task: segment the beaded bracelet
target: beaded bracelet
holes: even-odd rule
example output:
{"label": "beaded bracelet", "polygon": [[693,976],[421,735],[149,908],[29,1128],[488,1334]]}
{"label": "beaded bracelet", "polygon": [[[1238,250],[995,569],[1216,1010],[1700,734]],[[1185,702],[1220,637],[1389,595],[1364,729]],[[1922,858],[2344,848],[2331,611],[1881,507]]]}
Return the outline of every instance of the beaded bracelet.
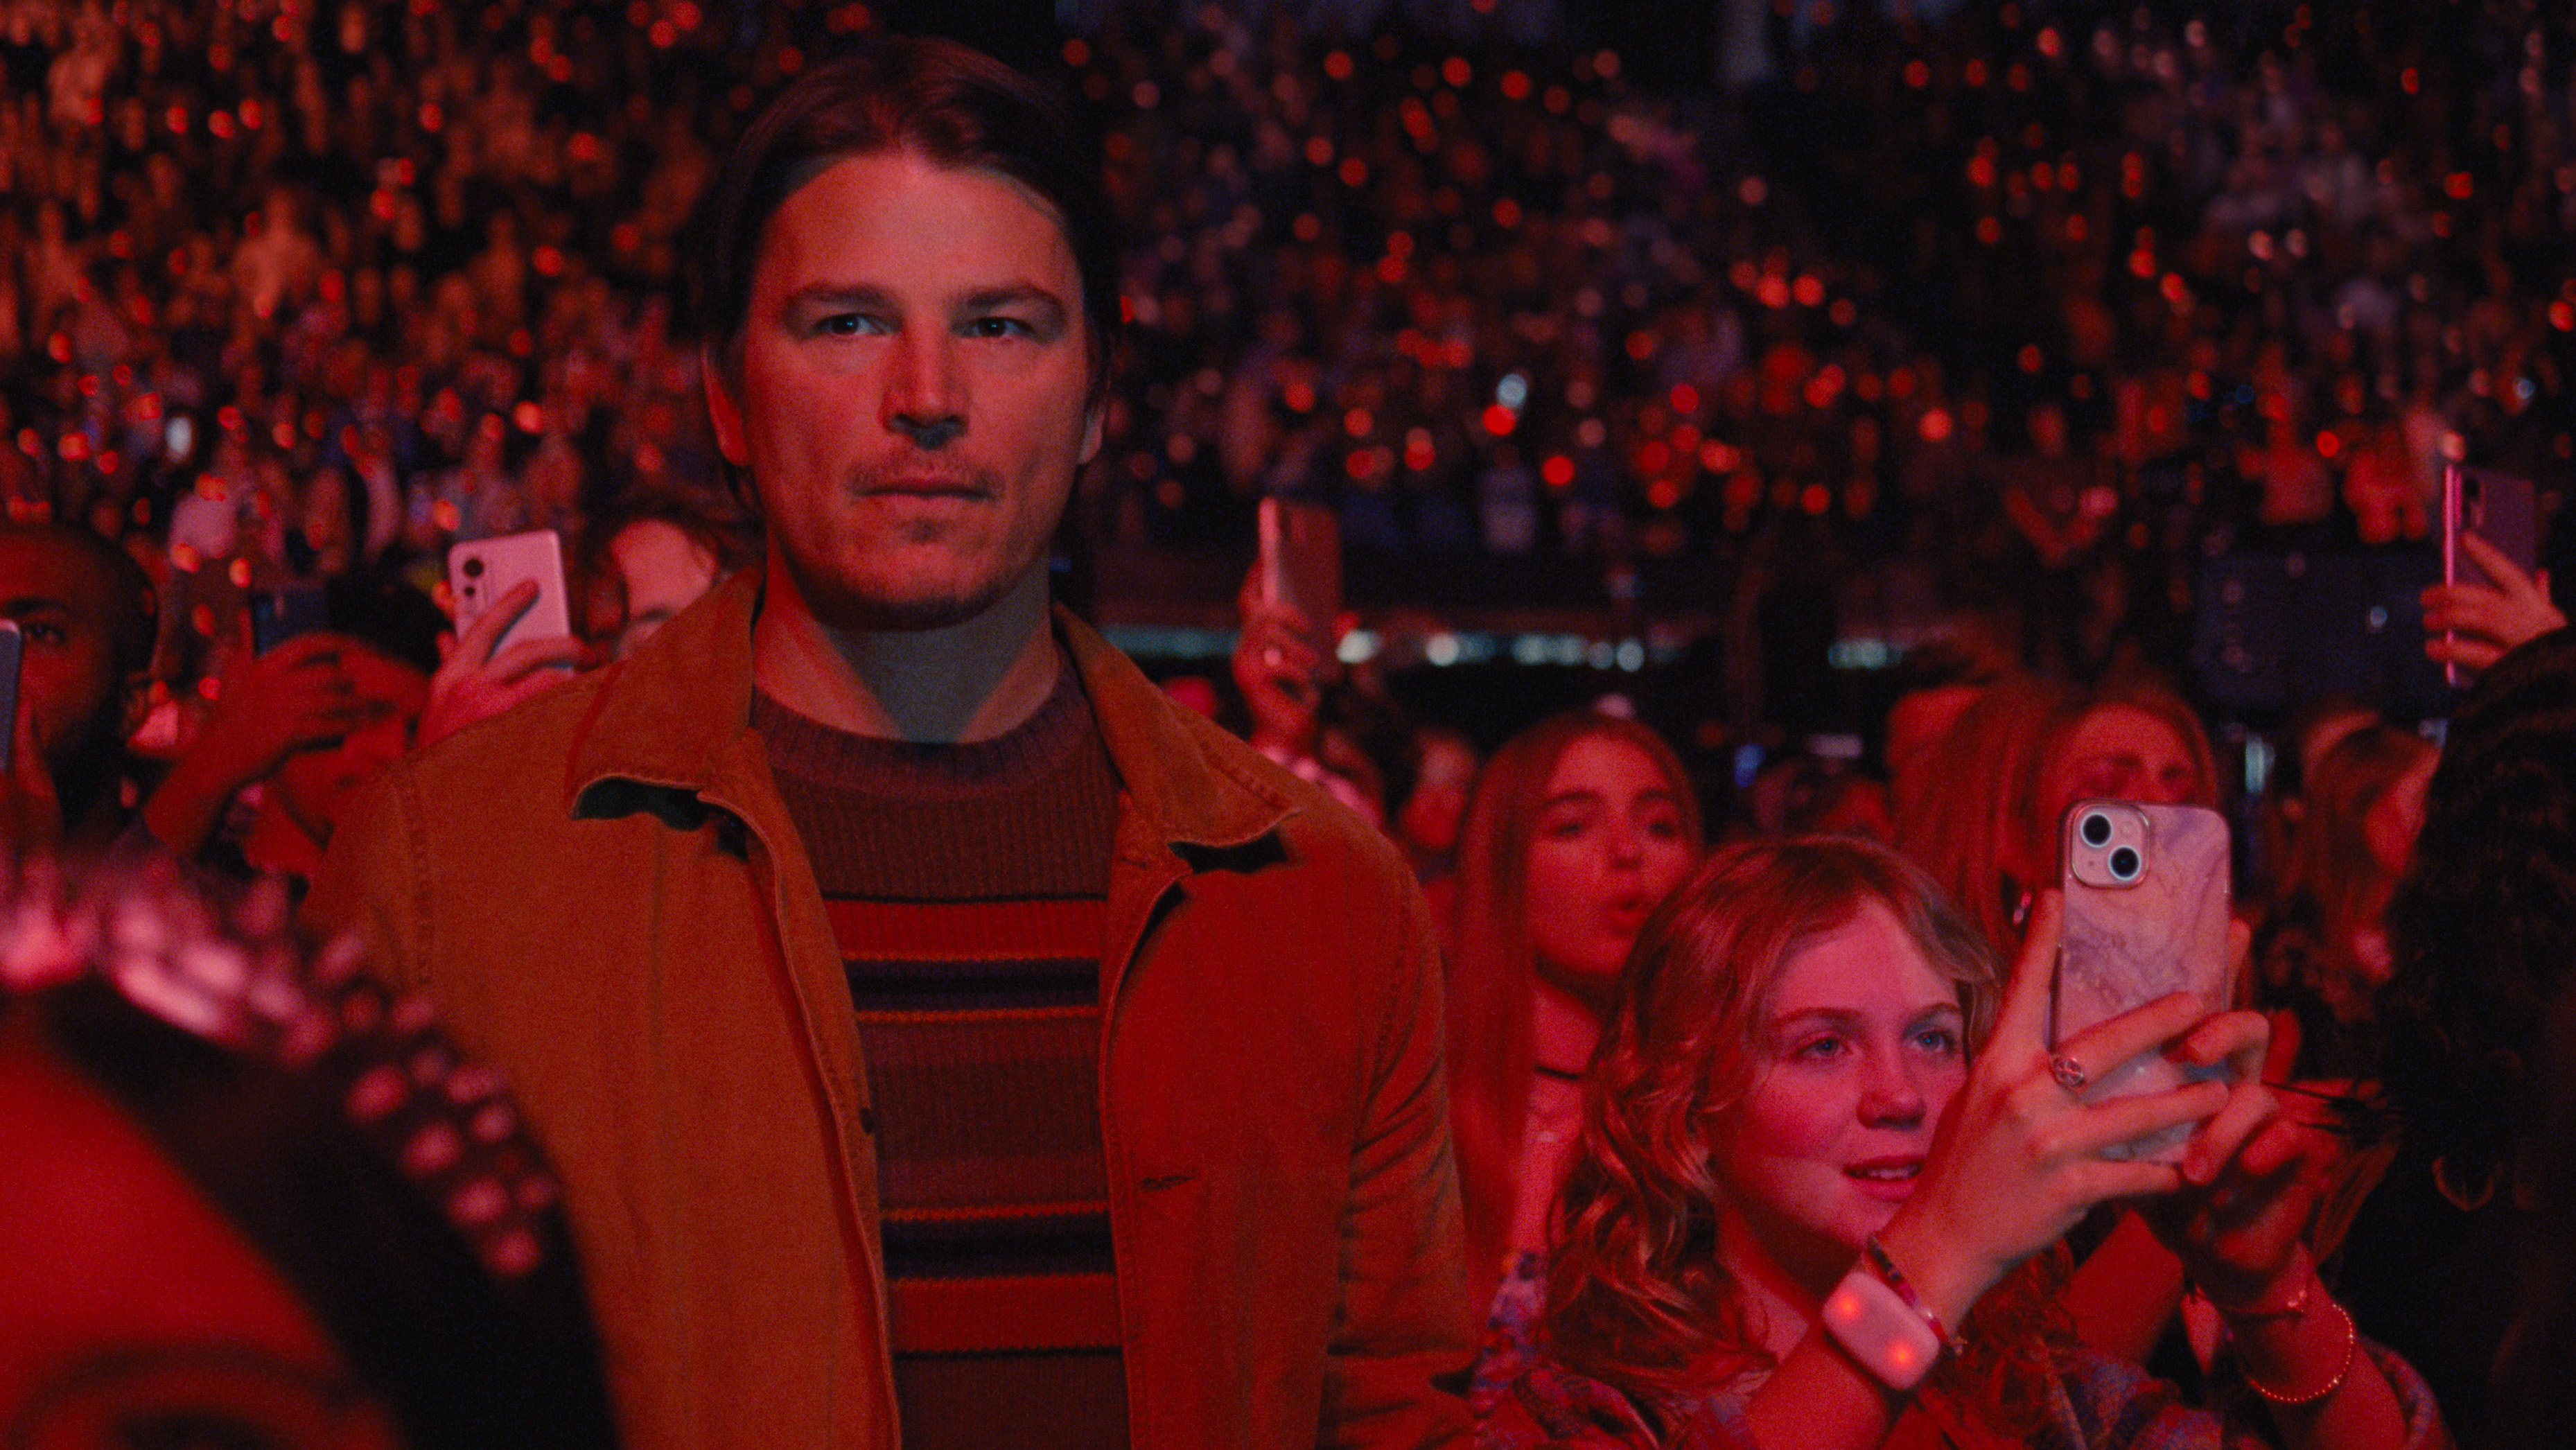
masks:
{"label": "beaded bracelet", "polygon": [[2341,1362],[2331,1378],[2321,1387],[2311,1392],[2296,1395],[2274,1390],[2262,1384],[2240,1363],[2239,1367],[2246,1384],[2265,1399],[2277,1405],[2298,1406],[2313,1404],[2326,1398],[2342,1387],[2348,1377],[2357,1355],[2357,1330],[2350,1313],[2339,1304],[2333,1304],[2343,1321],[2343,1349]]}
{"label": "beaded bracelet", "polygon": [[1921,1317],[1930,1328],[1935,1338],[1946,1348],[1950,1341],[1949,1333],[1936,1313],[1923,1302],[1915,1288],[1898,1267],[1875,1235],[1871,1234],[1864,1239],[1865,1252],[1878,1273],[1895,1292],[1908,1308]]}

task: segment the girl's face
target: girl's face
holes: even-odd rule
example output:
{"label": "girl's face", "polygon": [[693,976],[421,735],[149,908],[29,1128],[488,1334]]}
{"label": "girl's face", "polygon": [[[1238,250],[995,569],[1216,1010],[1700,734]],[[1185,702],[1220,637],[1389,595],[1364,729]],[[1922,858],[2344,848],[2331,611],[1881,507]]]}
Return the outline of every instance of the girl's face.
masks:
{"label": "girl's face", "polygon": [[2411,860],[2415,840],[2423,825],[2429,784],[2439,757],[2430,751],[2386,788],[2364,813],[2362,825],[2364,840],[2374,862],[2391,877],[2402,875]]}
{"label": "girl's face", "polygon": [[2084,799],[2113,799],[2159,804],[2193,804],[2205,789],[2195,757],[2176,730],[2154,714],[2132,705],[2102,705],[2085,715],[2047,766],[2041,804],[2049,810],[2044,822],[2052,832],[2067,806]]}
{"label": "girl's face", "polygon": [[1562,751],[1546,784],[1527,860],[1526,911],[1537,969],[1543,978],[1587,999],[1598,999],[1614,981],[1644,919],[1690,868],[1694,860],[1679,788],[1642,749],[1615,738],[1587,735]]}
{"label": "girl's face", "polygon": [[1711,1160],[1732,1212],[1757,1249],[1821,1296],[1845,1270],[1867,1236],[1884,1228],[1914,1189],[1944,1112],[1966,1077],[1965,1023],[1954,984],[1937,973],[1888,907],[1871,901],[1848,922],[1801,944],[1781,968],[1755,1033],[1755,1072],[1747,1095],[1713,1122]]}

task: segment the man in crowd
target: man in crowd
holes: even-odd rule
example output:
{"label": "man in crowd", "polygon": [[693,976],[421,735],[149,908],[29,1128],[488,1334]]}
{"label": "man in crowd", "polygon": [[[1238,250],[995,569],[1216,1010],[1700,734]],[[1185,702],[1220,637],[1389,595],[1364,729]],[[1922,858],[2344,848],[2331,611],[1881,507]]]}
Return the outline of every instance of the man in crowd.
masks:
{"label": "man in crowd", "polygon": [[12,859],[37,851],[94,857],[116,840],[131,812],[123,796],[129,762],[124,743],[142,718],[155,630],[154,590],[142,567],[115,544],[74,524],[0,524],[0,615],[19,630],[22,656],[15,678],[7,769],[0,772],[0,842]]}
{"label": "man in crowd", "polygon": [[1151,1446],[1430,1445],[1464,1438],[1463,1407],[1433,1384],[1466,1362],[1470,1332],[1440,1065],[1439,992],[1425,908],[1392,849],[1353,817],[1163,696],[1095,633],[1048,604],[1047,553],[1079,468],[1098,448],[1117,295],[1104,202],[1060,112],[1021,76],[943,42],[892,41],[808,71],[751,126],[715,183],[697,280],[715,433],[764,518],[766,553],[620,662],[395,767],[336,841],[310,906],[320,922],[365,922],[393,975],[438,997],[472,1050],[506,1069],[562,1174],[630,1446],[910,1445]]}

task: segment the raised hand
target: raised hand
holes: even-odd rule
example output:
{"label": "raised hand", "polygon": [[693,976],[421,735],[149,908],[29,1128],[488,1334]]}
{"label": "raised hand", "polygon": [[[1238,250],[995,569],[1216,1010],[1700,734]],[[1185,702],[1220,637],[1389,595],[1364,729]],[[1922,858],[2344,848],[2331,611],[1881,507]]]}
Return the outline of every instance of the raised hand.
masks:
{"label": "raised hand", "polygon": [[295,751],[332,744],[379,717],[388,706],[361,693],[343,662],[343,650],[361,647],[340,636],[318,633],[298,636],[262,654],[251,655],[245,633],[238,665],[223,677],[223,687],[205,727],[144,804],[142,815],[153,835],[178,855],[190,855],[202,847],[220,822],[226,803],[244,786],[269,776]]}
{"label": "raised hand", "polygon": [[2478,672],[2521,643],[2564,626],[2567,618],[2550,600],[2547,571],[2525,574],[2512,560],[2474,532],[2461,533],[2463,548],[2495,584],[2460,583],[2430,586],[2421,595],[2426,635],[2425,653],[2431,659]]}
{"label": "raised hand", "polygon": [[431,680],[430,695],[415,737],[423,748],[477,721],[500,713],[566,679],[586,662],[586,649],[580,640],[567,636],[519,641],[496,651],[495,644],[540,596],[535,580],[521,580],[459,636],[441,635],[442,664]]}
{"label": "raised hand", "polygon": [[[2186,1061],[2209,1062],[2241,1053],[2249,1043],[2258,1062],[2265,1025],[2252,1013],[2207,1014],[2197,997],[2178,993],[2093,1025],[2050,1049],[2046,1031],[2061,904],[2056,892],[2041,896],[1990,1038],[1943,1119],[1921,1181],[1882,1238],[1947,1322],[1955,1323],[1984,1291],[2025,1258],[2055,1242],[2097,1203],[2169,1194],[2182,1187],[2210,1126],[2227,1118],[2230,1133],[2247,1114],[2228,1087],[2209,1081],[2087,1105],[2073,1090],[2086,1076],[2163,1045]],[[2182,1166],[2102,1157],[2106,1148],[2182,1124],[2201,1124]]]}

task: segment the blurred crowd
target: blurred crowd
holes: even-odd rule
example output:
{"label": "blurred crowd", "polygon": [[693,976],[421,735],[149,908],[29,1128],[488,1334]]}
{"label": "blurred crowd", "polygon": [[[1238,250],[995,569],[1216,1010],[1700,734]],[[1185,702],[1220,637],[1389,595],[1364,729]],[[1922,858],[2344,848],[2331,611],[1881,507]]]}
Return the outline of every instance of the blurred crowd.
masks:
{"label": "blurred crowd", "polygon": [[[1263,492],[1329,500],[1356,557],[1574,560],[1608,600],[1741,616],[1783,589],[1862,599],[1904,621],[1977,618],[2024,663],[2083,674],[2125,657],[2182,667],[2204,558],[2250,547],[2395,548],[2425,535],[2446,461],[2539,476],[2552,509],[2569,452],[2576,297],[2555,253],[2576,209],[2565,22],[2531,6],[2364,7],[2355,24],[2318,27],[2285,4],[2227,14],[2003,5],[1905,21],[1864,5],[1772,37],[1775,79],[1735,93],[1634,86],[1615,52],[1507,44],[1500,21],[1344,36],[1327,11],[1128,6],[1062,47],[1060,78],[1093,113],[1127,231],[1131,339],[1113,444],[1085,484],[1093,540],[1233,551]],[[178,584],[161,673],[179,684],[215,672],[244,589],[386,566],[434,590],[447,543],[541,526],[594,545],[635,509],[734,517],[700,414],[694,351],[677,314],[678,242],[713,157],[756,96],[874,16],[863,5],[706,8],[687,0],[485,6],[11,2],[0,20],[0,159],[13,205],[0,209],[0,485],[14,514],[75,518],[123,539]]]}
{"label": "blurred crowd", "polygon": [[2126,653],[2180,667],[2204,557],[2255,545],[2357,550],[2424,539],[2447,461],[2562,478],[2574,425],[2566,376],[2576,304],[2559,252],[2576,207],[2564,20],[2524,7],[2365,7],[2355,24],[2317,28],[2286,4],[2219,16],[1971,6],[1930,27],[1857,6],[1783,53],[1778,85],[1727,96],[1657,94],[1628,86],[1611,52],[1556,58],[1259,31],[1211,9],[1137,47],[1086,46],[1088,93],[1113,107],[1110,162],[1129,213],[1142,425],[1101,478],[1107,534],[1187,541],[1238,532],[1254,495],[1290,491],[1334,500],[1354,547],[1424,559],[1564,553],[1599,561],[1603,574],[1717,562],[1673,608],[1817,583],[1848,595],[1893,563],[1929,571],[1933,610],[1985,614],[2028,664],[2082,674]]}

